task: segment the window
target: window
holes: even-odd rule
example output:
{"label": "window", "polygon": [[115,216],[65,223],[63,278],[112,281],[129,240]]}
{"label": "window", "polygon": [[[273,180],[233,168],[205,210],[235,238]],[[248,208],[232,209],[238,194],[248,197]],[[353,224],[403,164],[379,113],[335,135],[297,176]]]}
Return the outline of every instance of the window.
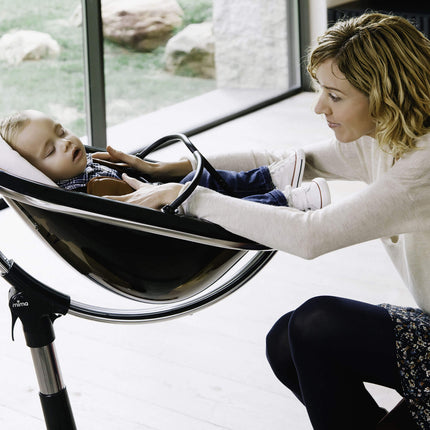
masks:
{"label": "window", "polygon": [[111,15],[122,11],[123,29],[133,20],[125,11],[127,2],[121,3],[121,7],[102,6],[106,95],[106,115],[108,127],[137,118],[146,125],[141,127],[141,143],[149,143],[163,134],[177,131],[192,133],[201,129],[201,124],[217,124],[223,118],[230,118],[237,113],[283,95],[290,89],[300,87],[300,71],[298,29],[298,1],[272,0],[269,5],[266,0],[174,0],[165,2],[173,7],[172,15],[179,7],[178,24],[164,42],[147,47],[152,44],[139,38],[146,29],[136,26],[132,37],[126,30],[121,36],[121,27],[111,28],[120,22]]}
{"label": "window", "polygon": [[[82,5],[76,0],[17,0],[13,2],[0,0],[2,19],[0,23],[0,46],[4,37],[17,30],[42,32],[50,40],[51,48],[44,47],[19,61],[12,61],[10,51],[0,49],[3,58],[0,63],[1,85],[0,115],[26,108],[34,108],[56,117],[79,136],[87,135],[89,143],[102,147],[106,145],[106,128],[111,129],[122,123],[146,118],[145,133],[149,133],[148,142],[171,128],[179,132],[199,129],[203,124],[213,124],[259,106],[267,100],[276,100],[290,90],[300,88],[298,25],[298,1],[278,0],[201,0],[163,0],[142,3],[155,8],[147,12],[133,8],[140,2],[124,0],[82,0]],[[151,136],[151,126],[156,128]]]}
{"label": "window", "polygon": [[70,19],[77,5],[75,0],[18,0],[12,1],[0,0],[1,19],[0,24],[0,117],[17,110],[28,109],[36,109],[58,118],[69,128],[82,135],[86,134],[84,100],[84,75],[82,37],[82,29],[73,25]]}

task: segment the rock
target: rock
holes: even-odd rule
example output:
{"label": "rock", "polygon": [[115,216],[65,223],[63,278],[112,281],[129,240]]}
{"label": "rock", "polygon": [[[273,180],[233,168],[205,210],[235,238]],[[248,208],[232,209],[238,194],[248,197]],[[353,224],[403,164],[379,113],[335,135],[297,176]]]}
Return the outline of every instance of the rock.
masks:
{"label": "rock", "polygon": [[78,5],[77,5],[70,18],[69,17],[69,22],[71,26],[75,26],[77,27],[82,26],[82,7],[81,3]]}
{"label": "rock", "polygon": [[48,34],[40,32],[27,30],[18,30],[7,33],[0,38],[0,61],[5,61],[11,64],[15,65],[27,60],[40,60],[46,58],[57,58],[61,51],[60,45]]}
{"label": "rock", "polygon": [[[176,0],[102,0],[102,10],[103,32],[105,38],[124,46],[130,47],[138,51],[151,51],[162,45],[164,45],[171,36],[174,29],[182,25],[183,17],[183,12]],[[82,23],[82,12],[79,6],[72,16],[71,21],[76,25]]]}
{"label": "rock", "polygon": [[215,55],[215,44],[211,21],[198,24],[190,24],[183,30],[169,40],[166,46],[165,57],[165,68],[170,72],[181,75],[214,79],[216,74],[214,57]]}

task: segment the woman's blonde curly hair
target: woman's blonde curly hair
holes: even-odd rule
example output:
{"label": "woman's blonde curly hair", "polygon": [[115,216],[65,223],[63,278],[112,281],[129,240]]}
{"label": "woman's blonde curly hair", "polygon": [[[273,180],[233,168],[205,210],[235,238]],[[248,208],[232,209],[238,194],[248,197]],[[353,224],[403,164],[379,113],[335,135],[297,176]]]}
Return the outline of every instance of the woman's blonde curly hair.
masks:
{"label": "woman's blonde curly hair", "polygon": [[376,13],[367,13],[358,17],[337,22],[320,37],[316,46],[309,56],[308,70],[313,79],[319,66],[328,59],[333,59],[348,81],[369,98],[370,115],[376,122],[375,136],[381,148],[391,153],[397,158],[415,147],[416,140],[430,131],[430,41],[408,21],[401,17]]}

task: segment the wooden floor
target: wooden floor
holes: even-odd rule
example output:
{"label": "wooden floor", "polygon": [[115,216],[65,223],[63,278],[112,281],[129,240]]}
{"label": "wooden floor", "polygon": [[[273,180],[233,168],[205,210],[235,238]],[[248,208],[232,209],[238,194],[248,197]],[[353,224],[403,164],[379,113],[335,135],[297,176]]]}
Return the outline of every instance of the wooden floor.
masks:
{"label": "wooden floor", "polygon": [[[287,430],[311,430],[305,409],[274,377],[265,359],[265,335],[277,318],[312,296],[326,294],[343,296],[374,303],[389,302],[409,305],[413,303],[379,242],[373,241],[335,252],[309,262],[281,252],[250,282],[228,298],[200,312],[173,320],[141,325],[115,325],[98,323],[69,316],[63,317],[55,322],[57,351],[78,427],[87,430]],[[330,135],[323,121],[312,113],[313,94],[305,93],[197,136],[193,140],[204,153],[255,147],[275,148],[302,146]],[[38,396],[38,388],[29,350],[25,345],[20,324],[15,329],[15,342],[11,342],[11,321],[7,304],[8,285],[1,279],[0,310],[0,344],[0,429],[24,429],[40,430],[45,428]],[[0,213],[0,250],[8,257],[14,259],[38,279],[71,295],[76,300],[107,306],[138,307],[99,288],[77,274],[47,248],[9,208]],[[398,396],[390,390],[368,385],[369,389],[383,406],[389,408],[397,402]],[[357,189],[361,184],[331,183],[334,202]]]}

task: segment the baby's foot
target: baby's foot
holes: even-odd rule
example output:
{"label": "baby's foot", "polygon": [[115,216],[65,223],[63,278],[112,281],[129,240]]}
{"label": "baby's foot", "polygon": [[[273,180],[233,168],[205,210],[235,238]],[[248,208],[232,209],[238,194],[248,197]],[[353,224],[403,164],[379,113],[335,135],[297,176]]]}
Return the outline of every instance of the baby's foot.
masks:
{"label": "baby's foot", "polygon": [[274,163],[269,166],[269,170],[272,178],[272,181],[276,188],[283,191],[288,186],[295,188],[300,187],[305,166],[305,154],[303,149],[299,148],[291,153],[287,158]]}
{"label": "baby's foot", "polygon": [[313,180],[298,188],[293,189],[287,187],[285,192],[289,206],[303,211],[320,209],[330,204],[331,202],[330,191],[326,180],[322,178],[316,178]]}

